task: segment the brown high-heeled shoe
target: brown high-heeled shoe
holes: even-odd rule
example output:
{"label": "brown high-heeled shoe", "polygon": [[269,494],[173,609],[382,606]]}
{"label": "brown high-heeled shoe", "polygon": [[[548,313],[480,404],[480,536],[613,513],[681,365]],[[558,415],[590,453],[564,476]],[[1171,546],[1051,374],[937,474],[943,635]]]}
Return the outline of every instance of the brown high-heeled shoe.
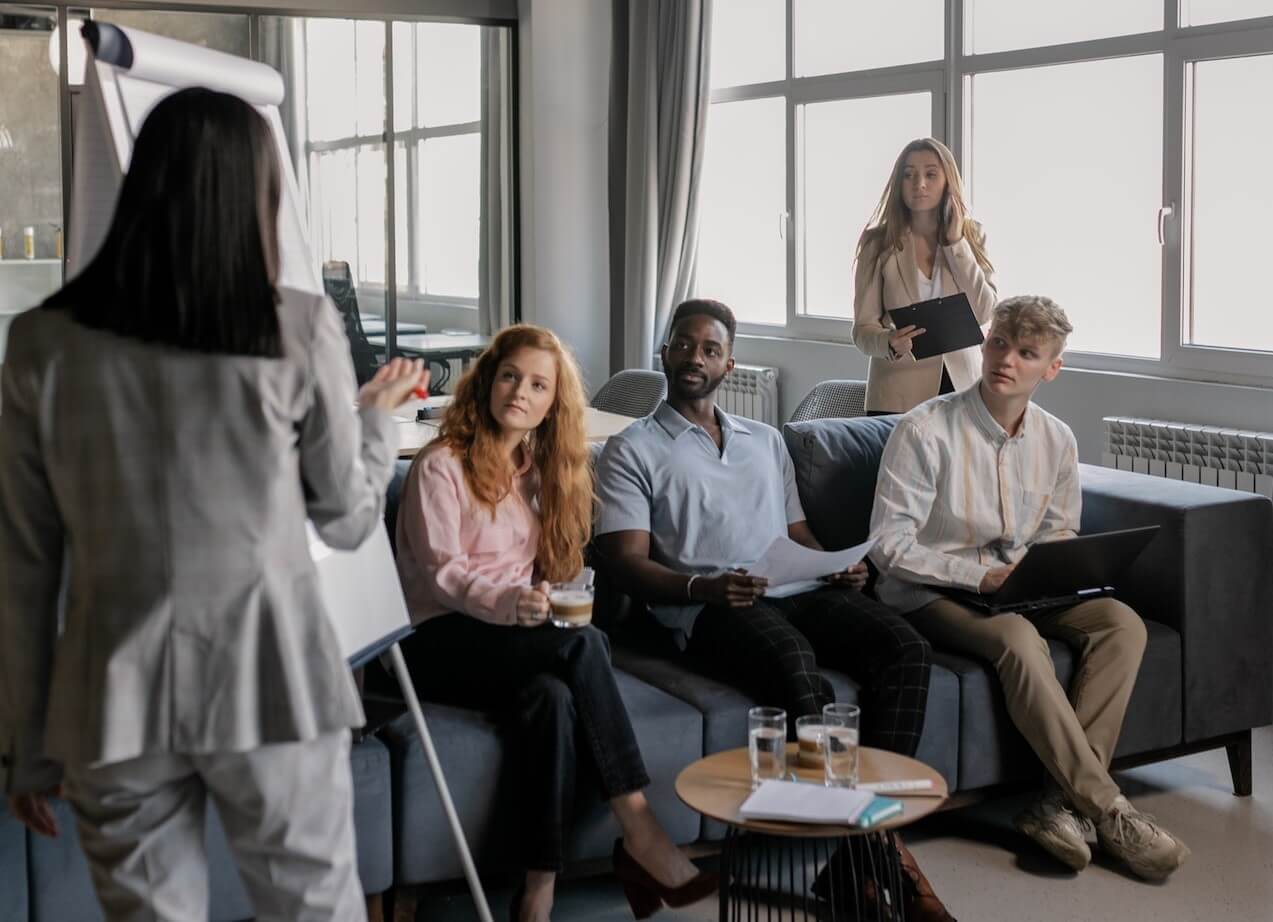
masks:
{"label": "brown high-heeled shoe", "polygon": [[719,875],[714,872],[700,871],[695,877],[678,887],[669,887],[662,884],[637,862],[624,847],[622,838],[615,840],[613,855],[614,873],[622,885],[626,897],[636,919],[646,919],[665,905],[674,908],[684,907],[703,899],[719,889]]}

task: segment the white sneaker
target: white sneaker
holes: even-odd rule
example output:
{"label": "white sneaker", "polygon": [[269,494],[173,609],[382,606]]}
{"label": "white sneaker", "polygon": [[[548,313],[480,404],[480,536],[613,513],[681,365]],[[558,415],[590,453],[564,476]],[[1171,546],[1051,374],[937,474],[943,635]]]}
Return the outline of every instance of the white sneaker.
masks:
{"label": "white sneaker", "polygon": [[1132,872],[1143,879],[1151,881],[1162,881],[1183,864],[1191,852],[1184,843],[1157,824],[1154,818],[1137,810],[1124,796],[1119,795],[1110,809],[1099,818],[1096,825],[1099,842],[1104,850],[1124,863]]}
{"label": "white sneaker", "polygon": [[1074,811],[1060,793],[1054,791],[1045,795],[1015,817],[1014,824],[1018,830],[1030,838],[1061,862],[1076,871],[1083,870],[1091,861],[1091,851],[1086,838],[1093,830],[1093,822]]}

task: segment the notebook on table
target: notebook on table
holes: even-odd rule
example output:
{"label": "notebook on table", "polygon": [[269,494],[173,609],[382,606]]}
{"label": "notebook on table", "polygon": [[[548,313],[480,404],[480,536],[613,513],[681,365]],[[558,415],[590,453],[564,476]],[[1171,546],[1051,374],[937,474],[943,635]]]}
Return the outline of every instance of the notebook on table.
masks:
{"label": "notebook on table", "polygon": [[904,812],[902,801],[877,795],[870,791],[779,780],[766,780],[740,805],[739,812],[744,819],[811,824],[848,825],[869,828]]}
{"label": "notebook on table", "polygon": [[1010,612],[1025,613],[1071,606],[1087,600],[1114,594],[1117,582],[1150,542],[1158,530],[1159,526],[1146,526],[1085,535],[1058,541],[1040,543],[1032,546],[997,592],[990,595],[946,587],[930,587],[966,606],[987,614]]}

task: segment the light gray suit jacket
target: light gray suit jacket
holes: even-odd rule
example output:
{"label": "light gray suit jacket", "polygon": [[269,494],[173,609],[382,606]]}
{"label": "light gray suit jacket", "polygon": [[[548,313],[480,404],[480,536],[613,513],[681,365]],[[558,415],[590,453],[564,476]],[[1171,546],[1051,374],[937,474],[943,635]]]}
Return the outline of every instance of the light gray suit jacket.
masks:
{"label": "light gray suit jacket", "polygon": [[285,355],[281,360],[209,355],[146,344],[77,325],[64,310],[32,309],[12,322],[3,370],[0,421],[0,754],[8,768],[5,790],[17,793],[56,781],[58,764],[117,762],[151,752],[243,751],[271,743],[304,740],[363,722],[362,708],[321,601],[304,527],[308,516],[332,546],[354,547],[378,525],[397,447],[394,422],[386,412],[354,410],[356,395],[348,344],[337,312],[326,298],[284,290],[278,310]]}

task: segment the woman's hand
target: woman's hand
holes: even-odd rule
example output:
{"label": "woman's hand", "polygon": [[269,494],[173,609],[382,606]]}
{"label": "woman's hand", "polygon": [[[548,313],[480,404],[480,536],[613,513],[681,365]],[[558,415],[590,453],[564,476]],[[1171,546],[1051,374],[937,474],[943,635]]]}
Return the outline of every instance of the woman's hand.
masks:
{"label": "woman's hand", "polygon": [[889,336],[889,348],[894,358],[900,358],[911,353],[913,339],[925,333],[926,329],[912,324],[892,331]]}
{"label": "woman's hand", "polygon": [[401,357],[397,357],[378,369],[374,376],[361,387],[358,393],[358,404],[360,408],[374,408],[391,412],[413,395],[427,398],[430,375],[426,363],[421,359],[409,360]]}
{"label": "woman's hand", "polygon": [[516,609],[517,624],[524,627],[533,627],[546,623],[550,609],[548,594],[550,590],[550,584],[544,580],[536,587],[526,587],[521,589],[517,602]]}
{"label": "woman's hand", "polygon": [[953,245],[959,242],[963,236],[964,223],[967,216],[963,205],[955,198],[951,196],[948,201],[946,220],[945,225],[942,229],[945,245]]}
{"label": "woman's hand", "polygon": [[52,811],[48,804],[49,797],[61,796],[61,786],[43,792],[8,796],[8,809],[14,817],[32,831],[41,835],[52,838],[58,836],[58,827]]}
{"label": "woman's hand", "polygon": [[1014,570],[1016,564],[990,568],[984,575],[979,586],[979,592],[984,595],[990,595],[998,591]]}

